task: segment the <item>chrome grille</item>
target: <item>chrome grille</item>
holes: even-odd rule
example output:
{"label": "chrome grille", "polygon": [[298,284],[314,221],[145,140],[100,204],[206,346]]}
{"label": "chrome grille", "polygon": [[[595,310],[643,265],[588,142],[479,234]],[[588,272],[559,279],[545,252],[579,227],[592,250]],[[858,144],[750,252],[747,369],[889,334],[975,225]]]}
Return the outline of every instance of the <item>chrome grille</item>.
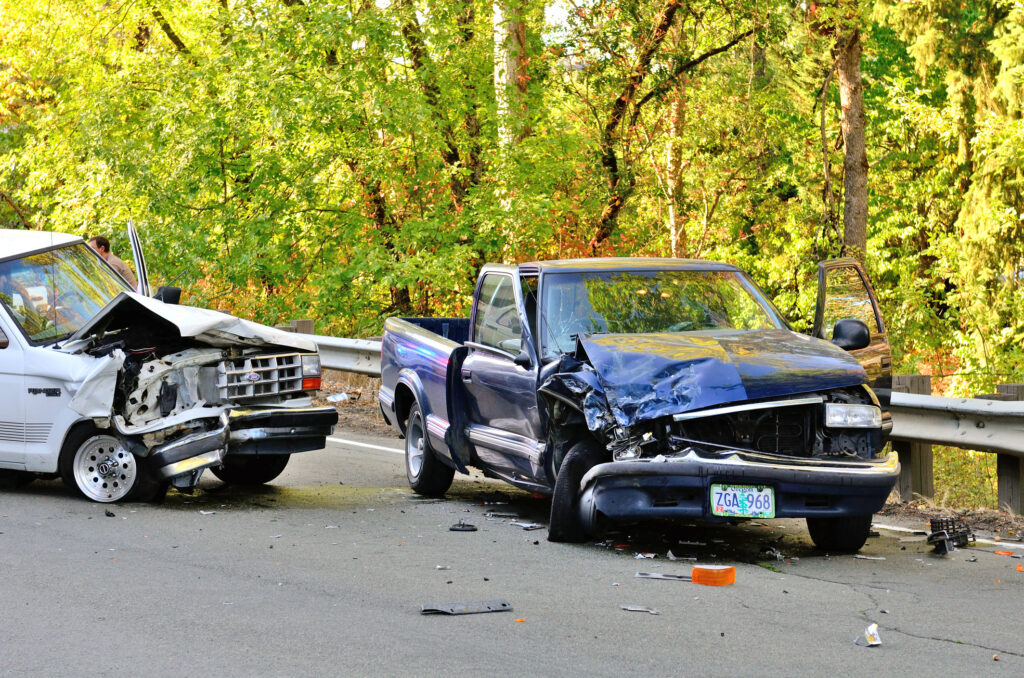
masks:
{"label": "chrome grille", "polygon": [[298,353],[272,355],[253,355],[229,359],[222,362],[218,374],[218,390],[222,400],[235,402],[253,399],[258,399],[302,391],[301,357]]}

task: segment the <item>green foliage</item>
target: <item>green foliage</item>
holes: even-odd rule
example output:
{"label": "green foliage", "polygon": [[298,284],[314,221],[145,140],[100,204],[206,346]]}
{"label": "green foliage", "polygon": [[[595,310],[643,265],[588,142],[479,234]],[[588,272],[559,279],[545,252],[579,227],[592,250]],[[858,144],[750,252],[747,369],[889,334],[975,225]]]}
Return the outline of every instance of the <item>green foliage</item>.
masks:
{"label": "green foliage", "polygon": [[[8,0],[0,17],[0,225],[108,235],[124,253],[123,227],[130,218],[141,227],[157,283],[179,278],[191,301],[272,323],[314,316],[321,332],[365,336],[379,332],[383,317],[394,314],[464,314],[481,264],[591,255],[597,221],[614,195],[623,201],[602,254],[699,257],[729,261],[746,269],[799,330],[812,324],[817,260],[839,254],[836,212],[842,208],[841,114],[832,67],[837,36],[860,29],[870,169],[868,267],[883,305],[898,370],[955,374],[952,390],[971,395],[1001,382],[1024,381],[1024,78],[1024,7],[996,0],[812,4],[808,10],[768,0],[740,5],[690,0],[679,6],[661,43],[655,41],[657,23],[673,5],[659,0],[584,0],[554,26],[545,25],[543,3],[518,3],[527,28],[522,139],[499,144],[493,73],[492,4],[476,1],[357,3],[207,0],[173,6]],[[694,65],[686,65],[748,31],[754,34]],[[609,130],[616,102],[626,102],[626,114]],[[825,193],[827,159],[832,193]]]}

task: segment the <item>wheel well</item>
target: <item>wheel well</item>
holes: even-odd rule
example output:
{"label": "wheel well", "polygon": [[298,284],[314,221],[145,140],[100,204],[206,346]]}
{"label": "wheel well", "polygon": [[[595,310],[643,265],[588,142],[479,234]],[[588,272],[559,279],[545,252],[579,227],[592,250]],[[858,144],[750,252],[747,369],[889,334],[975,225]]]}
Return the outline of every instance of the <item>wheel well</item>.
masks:
{"label": "wheel well", "polygon": [[92,420],[85,419],[76,422],[68,429],[64,436],[60,449],[60,453],[63,454],[69,441],[77,437],[82,430],[89,430],[94,431],[98,430]]}
{"label": "wheel well", "polygon": [[398,426],[404,434],[409,413],[413,404],[416,400],[415,396],[410,388],[403,384],[399,384],[395,391],[394,408]]}

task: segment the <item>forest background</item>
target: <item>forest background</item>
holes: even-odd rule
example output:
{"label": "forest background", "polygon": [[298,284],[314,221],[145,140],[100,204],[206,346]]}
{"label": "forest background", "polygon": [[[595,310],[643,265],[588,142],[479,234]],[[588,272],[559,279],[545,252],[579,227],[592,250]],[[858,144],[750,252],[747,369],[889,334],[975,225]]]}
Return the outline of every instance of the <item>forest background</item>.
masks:
{"label": "forest background", "polygon": [[273,324],[300,317],[315,318],[319,333],[347,336],[377,335],[389,315],[466,315],[478,269],[485,263],[599,255],[676,256],[729,261],[749,271],[798,330],[811,325],[817,260],[850,253],[864,260],[884,308],[898,373],[932,373],[945,393],[971,395],[1024,377],[1024,1],[936,0],[729,3],[712,0],[433,0],[197,0],[180,4],[154,1],[2,0],[0,4],[0,228],[38,228],[109,237],[125,251],[124,226],[130,218],[141,228],[154,277],[185,287],[189,301]]}

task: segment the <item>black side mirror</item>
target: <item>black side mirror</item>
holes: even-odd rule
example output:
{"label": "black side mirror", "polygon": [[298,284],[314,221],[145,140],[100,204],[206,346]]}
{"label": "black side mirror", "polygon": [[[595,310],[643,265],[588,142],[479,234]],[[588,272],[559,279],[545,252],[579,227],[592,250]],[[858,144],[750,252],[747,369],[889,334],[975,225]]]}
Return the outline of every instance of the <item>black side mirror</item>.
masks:
{"label": "black side mirror", "polygon": [[838,321],[835,325],[833,333],[832,343],[841,348],[847,351],[859,350],[867,347],[871,343],[869,327],[862,320],[847,318]]}
{"label": "black side mirror", "polygon": [[514,364],[522,367],[528,369],[532,366],[532,362],[530,357],[527,351],[521,351],[514,359]]}
{"label": "black side mirror", "polygon": [[154,295],[154,298],[165,303],[172,304],[179,304],[182,292],[181,288],[169,286],[160,286]]}

